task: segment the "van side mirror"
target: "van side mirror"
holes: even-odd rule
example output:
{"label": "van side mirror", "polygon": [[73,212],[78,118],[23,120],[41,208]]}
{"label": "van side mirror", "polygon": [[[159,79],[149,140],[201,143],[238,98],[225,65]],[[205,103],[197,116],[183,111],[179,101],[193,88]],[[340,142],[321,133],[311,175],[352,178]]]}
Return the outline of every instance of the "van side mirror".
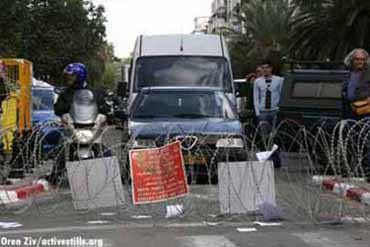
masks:
{"label": "van side mirror", "polygon": [[238,97],[242,97],[241,94],[242,94],[242,90],[243,84],[246,84],[242,82],[241,82],[238,80],[234,80],[233,84],[234,82],[235,93],[235,95],[238,99]]}

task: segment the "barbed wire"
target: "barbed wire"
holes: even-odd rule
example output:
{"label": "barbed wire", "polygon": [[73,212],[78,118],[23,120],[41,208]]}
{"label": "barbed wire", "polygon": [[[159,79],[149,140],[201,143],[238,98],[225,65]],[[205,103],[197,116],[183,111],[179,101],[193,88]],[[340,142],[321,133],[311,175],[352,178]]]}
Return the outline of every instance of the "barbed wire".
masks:
{"label": "barbed wire", "polygon": [[[275,210],[283,212],[283,219],[297,223],[303,221],[318,223],[330,219],[340,219],[344,217],[369,217],[370,206],[346,199],[328,190],[321,184],[313,183],[313,176],[330,176],[333,181],[344,182],[363,188],[370,188],[365,181],[370,165],[367,161],[370,148],[369,139],[370,131],[368,119],[360,121],[344,120],[333,125],[324,120],[308,128],[292,121],[282,121],[267,135],[260,130],[269,126],[255,126],[251,123],[245,123],[244,149],[238,151],[216,147],[214,141],[218,138],[230,139],[235,137],[229,134],[222,135],[191,133],[183,130],[182,125],[152,129],[161,134],[150,140],[158,146],[163,146],[174,141],[176,136],[199,136],[199,140],[194,148],[182,151],[184,156],[205,157],[205,163],[201,165],[186,165],[186,175],[190,190],[187,196],[161,202],[138,205],[133,204],[129,153],[142,133],[139,131],[128,137],[127,128],[119,130],[113,126],[104,129],[102,133],[103,145],[99,148],[95,158],[101,159],[108,158],[107,163],[101,162],[104,172],[93,175],[94,170],[93,165],[86,167],[86,161],[66,157],[66,162],[73,162],[76,173],[84,169],[86,174],[78,179],[84,180],[83,184],[73,187],[70,181],[76,179],[63,168],[62,179],[43,196],[32,196],[15,206],[0,201],[3,214],[23,215],[34,211],[37,215],[62,215],[69,216],[83,213],[92,218],[101,217],[101,212],[109,210],[116,214],[115,220],[134,220],[146,216],[154,221],[161,220],[165,222],[172,219],[166,219],[167,206],[182,205],[180,215],[172,220],[219,222],[250,221],[262,219],[266,216],[258,208],[263,206],[265,194],[274,194],[276,201]],[[18,153],[13,153],[13,157],[2,160],[1,177],[4,185],[12,171],[22,171],[27,178],[35,181],[46,178],[62,156],[70,156],[71,145],[60,126],[53,122],[49,122],[32,129],[18,144],[14,141]],[[99,178],[103,182],[86,196],[92,205],[82,210],[75,210],[74,205],[85,202],[75,200],[72,189],[88,188],[87,179]],[[274,168],[274,159],[257,163],[256,153],[271,150],[274,144],[280,146],[278,151],[281,168]],[[107,191],[108,187],[112,188],[116,201],[108,208],[99,208],[97,202]],[[51,133],[60,137],[50,150],[44,150]],[[247,203],[248,193],[255,193],[250,202],[257,210],[251,210]],[[233,212],[233,204],[238,205],[242,214]],[[116,161],[118,165],[119,173],[111,173]],[[122,184],[123,191],[114,183],[118,178]],[[1,140],[6,132],[12,130],[2,129],[0,133]],[[77,145],[73,150],[78,153],[81,146]],[[244,159],[240,159],[240,153],[245,154]],[[223,210],[222,205],[228,206]],[[245,191],[247,187],[252,191]],[[230,209],[230,213],[224,212]]]}

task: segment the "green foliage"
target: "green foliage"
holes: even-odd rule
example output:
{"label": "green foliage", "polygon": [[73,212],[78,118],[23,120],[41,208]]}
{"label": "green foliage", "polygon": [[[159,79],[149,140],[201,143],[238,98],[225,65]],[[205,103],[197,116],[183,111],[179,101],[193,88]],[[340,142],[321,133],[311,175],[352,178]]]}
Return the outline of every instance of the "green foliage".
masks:
{"label": "green foliage", "polygon": [[257,64],[261,62],[261,60],[268,58],[273,60],[276,69],[279,71],[281,58],[287,51],[287,45],[289,41],[287,34],[290,32],[290,21],[294,12],[294,8],[290,8],[289,0],[252,0],[248,1],[243,1],[242,4],[240,13],[237,17],[244,26],[246,33],[244,34],[240,34],[234,33],[231,37],[230,48],[231,46],[231,54],[234,61],[234,68],[236,68],[235,76],[239,77],[243,77],[248,73],[254,70]]}
{"label": "green foliage", "polygon": [[334,60],[342,59],[349,51],[357,47],[361,47],[370,50],[370,2],[361,0],[327,0],[319,1],[315,4],[303,4],[303,1],[295,0],[294,2],[298,8],[298,12],[292,21],[292,31],[290,36],[291,42],[290,49],[294,57],[310,59],[324,59],[328,58]]}
{"label": "green foliage", "polygon": [[91,1],[77,0],[0,0],[0,7],[1,10],[0,15],[0,57],[8,57],[25,58],[31,60],[34,64],[34,73],[36,77],[42,78],[56,84],[61,84],[61,73],[63,69],[68,63],[75,62],[81,62],[87,64],[89,69],[90,79],[94,84],[99,83],[104,72],[105,57],[100,53],[106,45],[105,38],[105,25],[104,8],[101,6],[95,6]]}
{"label": "green foliage", "polygon": [[236,75],[240,77],[254,70],[254,65],[264,58],[269,58],[274,61],[276,67],[280,67],[282,57],[303,60],[342,60],[349,51],[358,47],[370,50],[370,1],[356,0],[294,0],[290,1],[284,0],[242,0],[241,9],[238,19],[242,22],[247,33],[243,34],[231,33],[230,38],[230,47]]}

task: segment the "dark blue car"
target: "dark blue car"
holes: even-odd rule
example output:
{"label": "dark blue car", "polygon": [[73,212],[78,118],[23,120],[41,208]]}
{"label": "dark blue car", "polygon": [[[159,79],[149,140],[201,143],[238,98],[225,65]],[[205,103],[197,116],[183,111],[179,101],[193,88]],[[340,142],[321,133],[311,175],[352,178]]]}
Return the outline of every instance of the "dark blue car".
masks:
{"label": "dark blue car", "polygon": [[56,98],[56,95],[53,87],[49,86],[32,86],[32,119],[34,131],[32,140],[37,145],[42,145],[42,155],[50,155],[54,149],[58,146],[58,144],[63,132],[63,127],[59,126],[55,123],[56,117],[54,113],[54,102]]}
{"label": "dark blue car", "polygon": [[129,135],[132,149],[159,147],[176,140],[181,141],[184,160],[189,178],[190,179],[206,176],[213,181],[217,181],[217,166],[218,162],[232,161],[241,161],[246,160],[247,155],[244,136],[244,130],[235,109],[223,91],[215,88],[146,88],[141,90],[140,94],[135,100],[130,110],[128,123]]}

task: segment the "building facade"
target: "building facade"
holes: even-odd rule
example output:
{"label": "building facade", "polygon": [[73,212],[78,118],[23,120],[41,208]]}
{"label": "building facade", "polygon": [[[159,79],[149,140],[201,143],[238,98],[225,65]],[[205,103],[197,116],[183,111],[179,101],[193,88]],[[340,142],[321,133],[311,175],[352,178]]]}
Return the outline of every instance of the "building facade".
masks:
{"label": "building facade", "polygon": [[213,33],[219,33],[225,30],[229,29],[233,30],[237,32],[242,32],[241,25],[236,17],[240,8],[241,0],[213,0],[211,8],[212,12],[210,19],[209,18],[208,32]]}
{"label": "building facade", "polygon": [[191,33],[196,34],[204,34],[208,33],[209,27],[209,23],[210,17],[206,16],[201,16],[203,17],[196,17],[194,20],[194,31]]}

